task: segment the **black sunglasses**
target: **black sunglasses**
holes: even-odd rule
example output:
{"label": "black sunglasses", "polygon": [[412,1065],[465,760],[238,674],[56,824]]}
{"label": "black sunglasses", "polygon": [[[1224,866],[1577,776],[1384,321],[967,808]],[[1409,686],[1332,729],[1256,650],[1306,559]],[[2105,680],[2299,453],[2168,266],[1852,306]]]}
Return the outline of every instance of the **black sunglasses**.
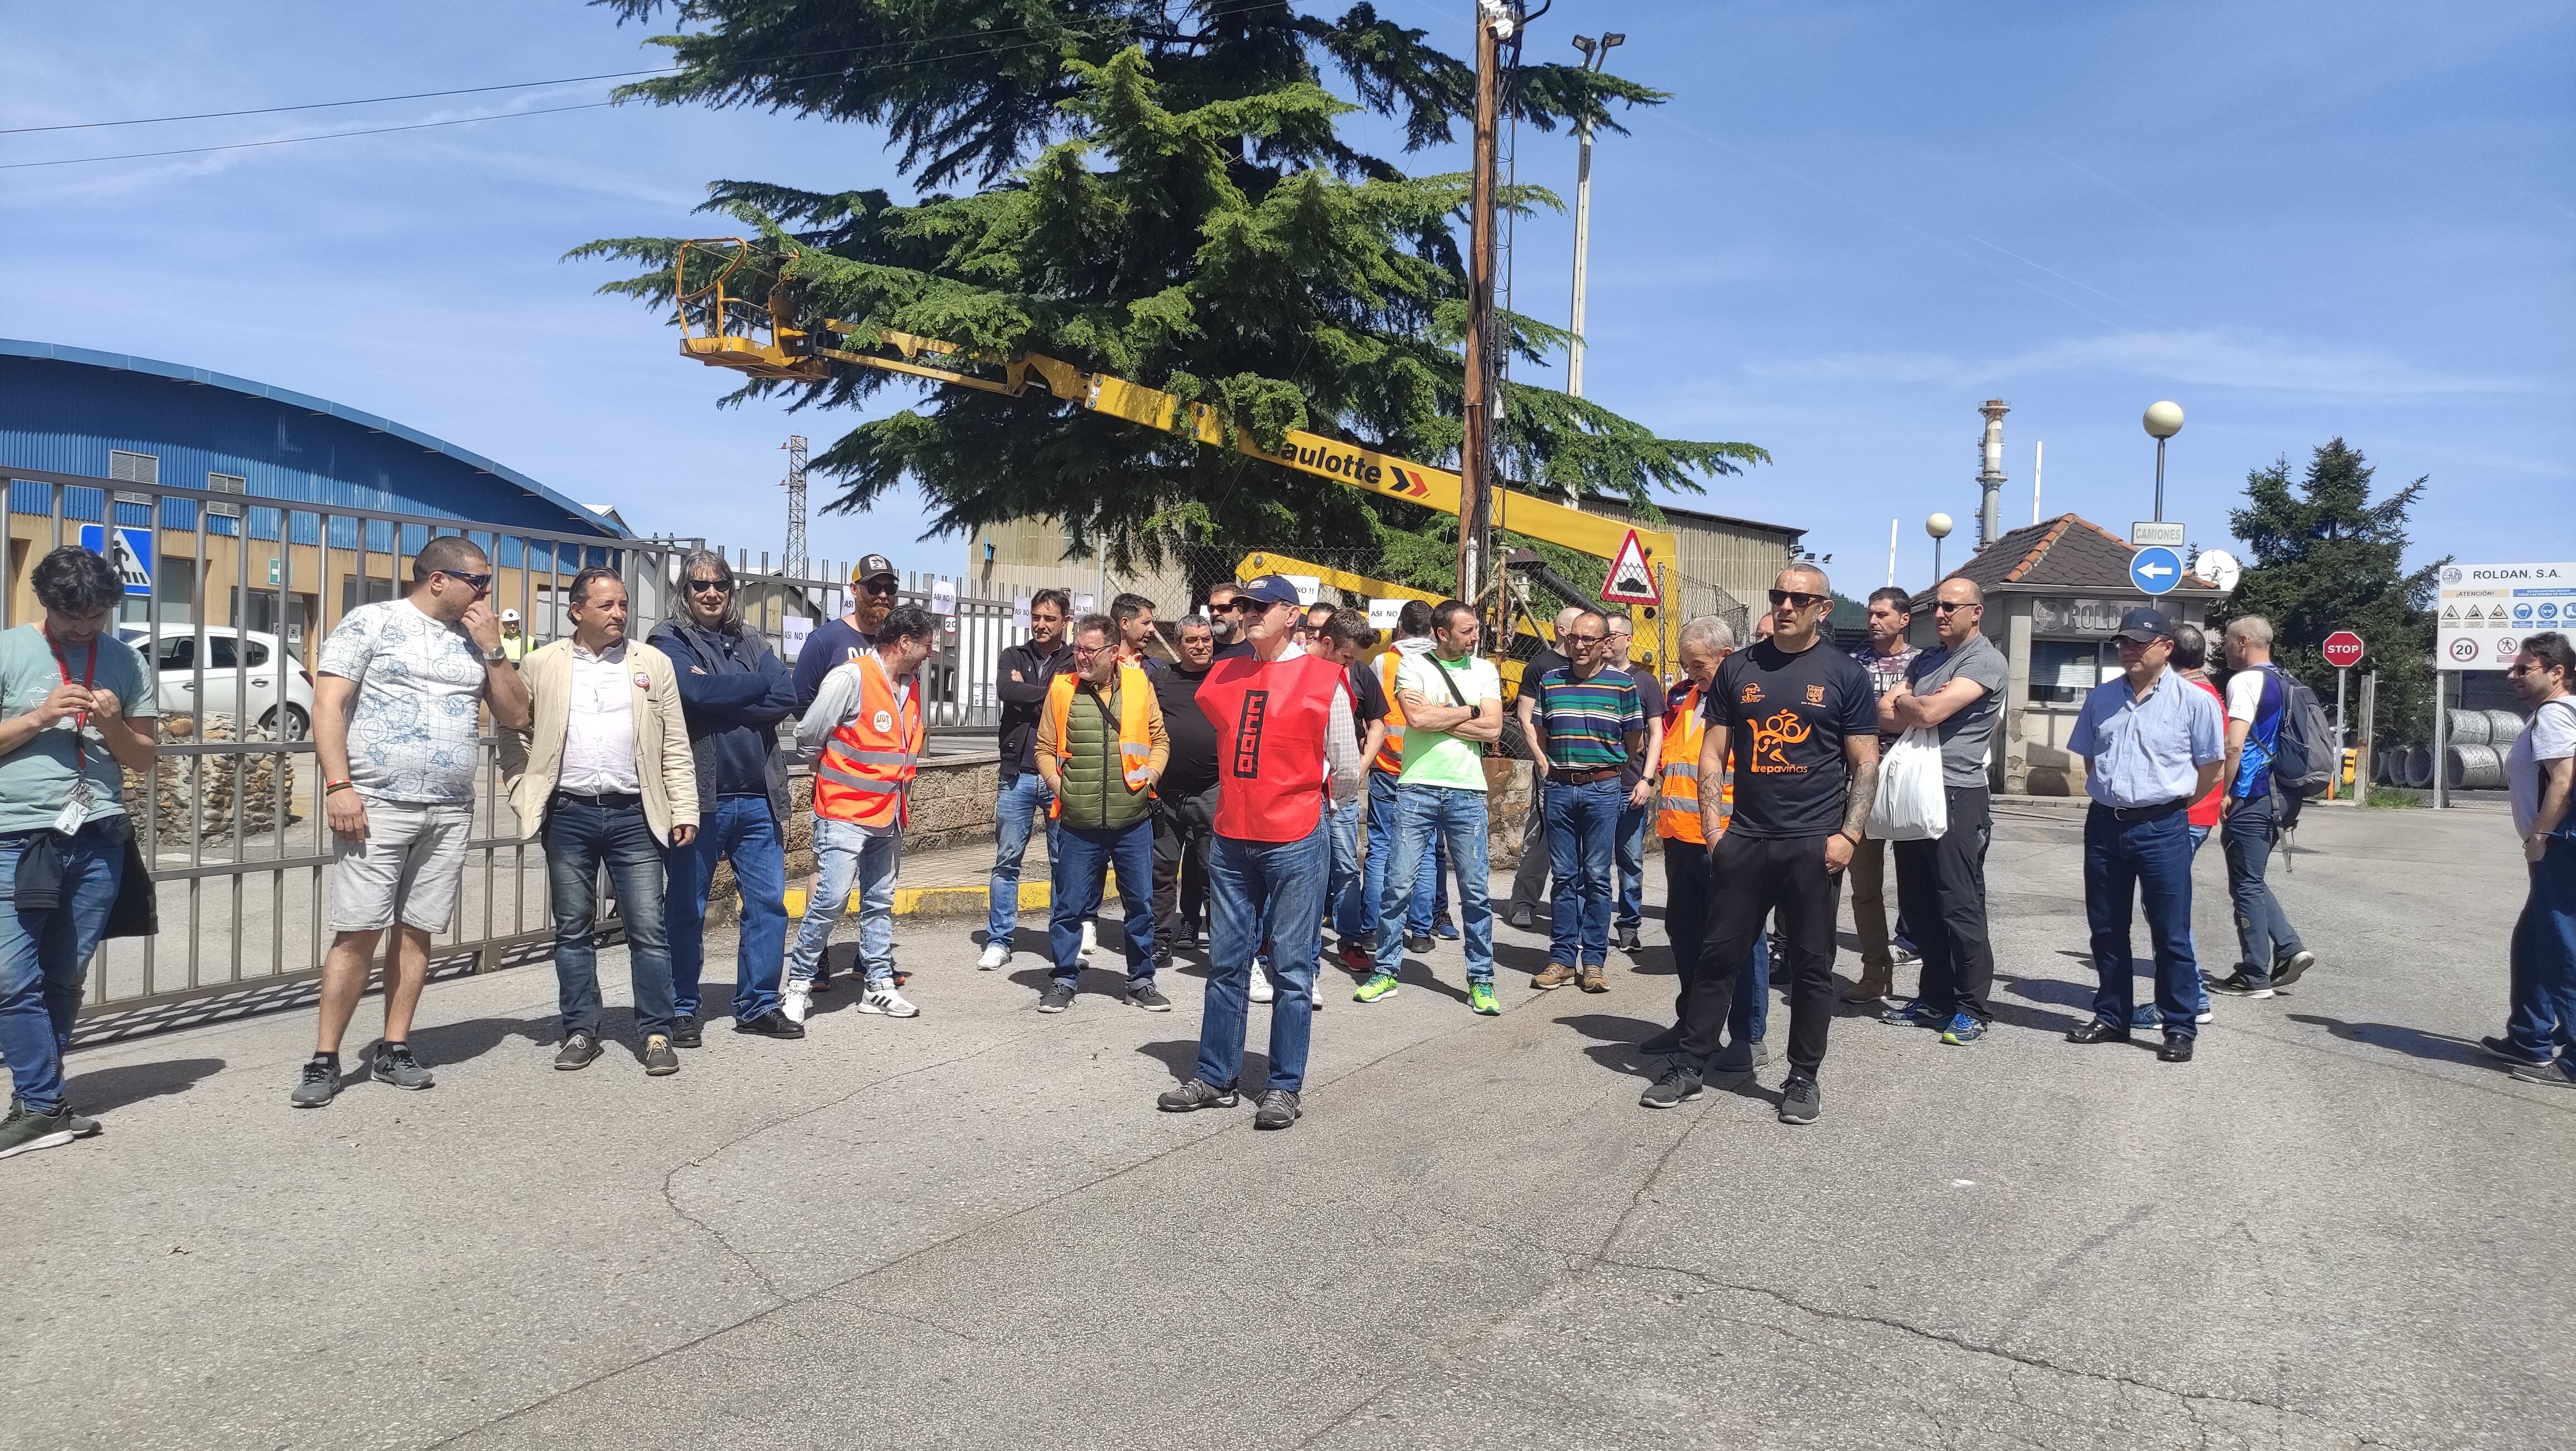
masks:
{"label": "black sunglasses", "polygon": [[730,594],[734,587],[733,582],[716,579],[693,579],[688,580],[688,587],[693,592],[710,592],[724,594]]}
{"label": "black sunglasses", "polygon": [[492,573],[477,574],[451,570],[439,570],[434,572],[467,584],[476,591],[483,591],[488,589],[494,577]]}
{"label": "black sunglasses", "polygon": [[1775,608],[1785,604],[1801,609],[1825,602],[1829,596],[1819,594],[1784,590],[1775,588],[1768,591],[1769,604]]}
{"label": "black sunglasses", "polygon": [[1277,606],[1272,603],[1249,598],[1238,598],[1232,602],[1229,608],[1236,613],[1262,614]]}
{"label": "black sunglasses", "polygon": [[1967,608],[1982,608],[1981,603],[1977,602],[1936,602],[1934,608],[1937,613],[1944,613]]}
{"label": "black sunglasses", "polygon": [[897,591],[897,583],[892,580],[886,580],[881,583],[873,579],[862,583],[860,587],[863,592],[871,596],[881,597],[894,595]]}

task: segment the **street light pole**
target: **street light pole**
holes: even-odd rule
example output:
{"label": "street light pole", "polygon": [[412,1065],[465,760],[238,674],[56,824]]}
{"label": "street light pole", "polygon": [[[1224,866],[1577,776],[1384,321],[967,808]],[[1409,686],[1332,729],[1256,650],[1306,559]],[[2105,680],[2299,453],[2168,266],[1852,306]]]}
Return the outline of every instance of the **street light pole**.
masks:
{"label": "street light pole", "polygon": [[1945,512],[1935,512],[1926,518],[1925,529],[1934,542],[1934,588],[1936,592],[1943,578],[1940,565],[1942,542],[1954,529],[1954,520]]}
{"label": "street light pole", "polygon": [[2166,441],[2180,431],[2184,421],[2184,413],[2180,406],[2170,401],[2159,401],[2150,405],[2143,417],[2144,430],[2156,439],[2157,453],[2155,483],[2154,519],[2160,523],[2163,518],[2165,455]]}
{"label": "street light pole", "polygon": [[[1567,392],[1572,398],[1583,396],[1591,176],[1593,134],[1589,119],[1578,121],[1577,135],[1579,146],[1574,229],[1573,269]],[[1608,51],[1624,42],[1624,33],[1609,32],[1597,39],[1575,35],[1572,43],[1585,56],[1584,70],[1597,73],[1605,65]]]}

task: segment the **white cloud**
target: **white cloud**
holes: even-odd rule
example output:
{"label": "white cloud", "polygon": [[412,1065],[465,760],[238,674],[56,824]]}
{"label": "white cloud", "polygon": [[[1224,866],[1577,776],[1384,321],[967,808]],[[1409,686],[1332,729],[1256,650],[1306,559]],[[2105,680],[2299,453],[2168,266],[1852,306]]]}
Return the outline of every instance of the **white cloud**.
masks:
{"label": "white cloud", "polygon": [[1853,352],[1746,365],[1747,374],[1758,379],[1804,382],[1941,384],[1982,388],[2048,374],[2110,374],[2213,387],[2347,399],[2529,395],[2551,386],[2543,379],[2511,375],[2459,373],[2424,367],[2381,348],[2290,338],[2248,330],[2203,329],[2123,331],[2065,340],[2002,358],[1970,359],[1925,352]]}

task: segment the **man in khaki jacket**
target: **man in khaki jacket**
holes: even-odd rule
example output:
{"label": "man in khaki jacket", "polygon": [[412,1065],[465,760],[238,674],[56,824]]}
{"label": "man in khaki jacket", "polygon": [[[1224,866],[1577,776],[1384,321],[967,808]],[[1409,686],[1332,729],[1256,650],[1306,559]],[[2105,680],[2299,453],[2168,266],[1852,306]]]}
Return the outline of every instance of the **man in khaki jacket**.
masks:
{"label": "man in khaki jacket", "polygon": [[629,954],[643,1061],[649,1076],[676,1074],[680,1063],[671,1043],[674,1010],[670,957],[663,921],[665,852],[692,839],[700,816],[694,761],[672,664],[655,648],[627,640],[628,596],[616,572],[595,567],[576,574],[568,594],[574,634],[531,652],[520,665],[532,704],[525,759],[509,789],[525,835],[542,839],[547,861],[564,1040],[553,1064],[560,1071],[580,1070],[598,1057],[601,1001],[593,949],[597,879],[603,864],[613,873]]}

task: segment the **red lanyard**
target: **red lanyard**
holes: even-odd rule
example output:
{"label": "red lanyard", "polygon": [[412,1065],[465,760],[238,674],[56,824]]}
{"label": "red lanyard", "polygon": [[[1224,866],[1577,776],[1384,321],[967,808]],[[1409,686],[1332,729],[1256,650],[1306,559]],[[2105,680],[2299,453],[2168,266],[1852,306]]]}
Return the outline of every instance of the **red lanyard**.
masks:
{"label": "red lanyard", "polygon": [[[75,718],[75,771],[85,770],[85,734],[87,711],[81,711]],[[44,630],[45,637],[57,661],[63,684],[69,685],[71,681],[67,658],[62,648],[52,637],[49,630]],[[90,646],[81,684],[85,691],[90,689],[93,681],[98,648],[94,639]]]}

